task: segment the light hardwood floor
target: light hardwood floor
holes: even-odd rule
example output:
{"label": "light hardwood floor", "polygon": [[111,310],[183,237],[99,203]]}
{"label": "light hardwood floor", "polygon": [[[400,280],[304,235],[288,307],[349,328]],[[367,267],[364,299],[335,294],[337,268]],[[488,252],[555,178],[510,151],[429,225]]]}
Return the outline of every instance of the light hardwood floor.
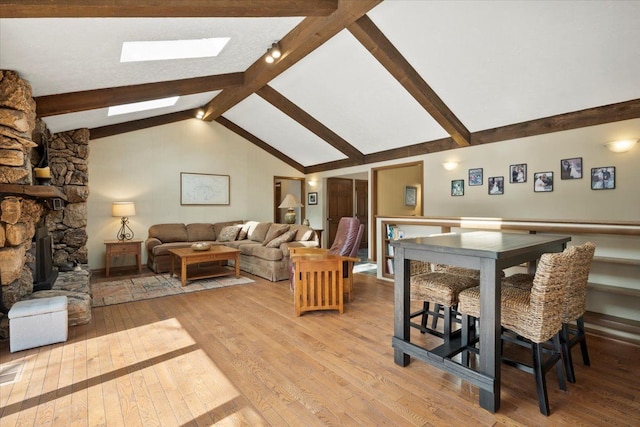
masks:
{"label": "light hardwood floor", "polygon": [[[416,359],[405,369],[394,364],[391,338],[393,331],[393,285],[369,275],[355,274],[354,301],[345,305],[345,313],[313,312],[295,318],[292,297],[287,281],[273,283],[256,278],[256,283],[93,309],[92,323],[70,328],[68,342],[10,354],[8,341],[0,343],[0,363],[4,366],[23,362],[22,379],[0,387],[0,425],[156,426],[245,425],[302,426],[335,425],[363,426],[488,425],[608,426],[613,425],[640,425],[640,347],[592,335],[588,337],[592,366],[584,367],[575,348],[577,384],[568,384],[568,392],[559,391],[553,370],[547,375],[552,416],[545,417],[539,413],[533,376],[503,365],[502,408],[494,415],[478,407],[478,389]],[[414,330],[417,339],[427,339]]]}

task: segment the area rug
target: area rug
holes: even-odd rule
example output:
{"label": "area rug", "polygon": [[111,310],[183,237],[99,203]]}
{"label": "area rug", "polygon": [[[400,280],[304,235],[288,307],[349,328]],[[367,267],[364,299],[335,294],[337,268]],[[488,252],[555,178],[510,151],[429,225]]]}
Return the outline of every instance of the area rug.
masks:
{"label": "area rug", "polygon": [[152,276],[123,279],[91,284],[92,300],[92,306],[97,307],[155,298],[172,295],[188,293],[211,289],[244,284],[254,283],[254,280],[244,277],[237,278],[233,277],[224,277],[187,281],[187,285],[183,287],[178,277],[170,277],[166,274]]}

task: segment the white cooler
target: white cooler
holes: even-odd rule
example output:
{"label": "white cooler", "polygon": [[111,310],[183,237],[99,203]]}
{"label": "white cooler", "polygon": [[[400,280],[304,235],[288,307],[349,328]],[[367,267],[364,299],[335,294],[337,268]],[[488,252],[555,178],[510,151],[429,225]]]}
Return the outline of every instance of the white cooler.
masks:
{"label": "white cooler", "polygon": [[67,299],[66,295],[46,298],[20,301],[12,306],[8,314],[9,320],[10,351],[14,352],[50,344],[67,341],[68,335],[68,322]]}

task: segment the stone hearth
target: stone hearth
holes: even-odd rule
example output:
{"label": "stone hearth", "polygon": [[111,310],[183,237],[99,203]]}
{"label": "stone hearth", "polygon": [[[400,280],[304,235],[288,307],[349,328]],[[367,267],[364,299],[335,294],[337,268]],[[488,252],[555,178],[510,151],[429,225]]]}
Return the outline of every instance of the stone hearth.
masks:
{"label": "stone hearth", "polygon": [[[2,294],[0,309],[9,309],[15,302],[25,299],[64,294],[68,296],[70,306],[75,306],[73,316],[70,307],[70,324],[86,323],[91,320],[89,282],[90,273],[87,267],[86,228],[87,214],[86,203],[88,196],[88,154],[89,132],[85,129],[51,135],[43,121],[36,118],[36,107],[29,84],[14,71],[0,70],[0,283]],[[72,271],[61,273],[52,290],[33,293],[33,275],[34,255],[31,247],[36,228],[39,223],[45,224],[53,240],[53,265],[83,266]],[[8,320],[6,314],[0,313],[0,339],[8,337]],[[43,167],[50,171],[50,180],[34,176],[34,167],[41,171]]]}

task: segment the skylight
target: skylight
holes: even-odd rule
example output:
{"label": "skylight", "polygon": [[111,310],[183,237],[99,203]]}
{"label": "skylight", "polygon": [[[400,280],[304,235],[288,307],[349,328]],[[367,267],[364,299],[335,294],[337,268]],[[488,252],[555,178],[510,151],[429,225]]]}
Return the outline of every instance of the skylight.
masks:
{"label": "skylight", "polygon": [[120,62],[130,62],[195,58],[216,57],[231,38],[212,38],[188,40],[146,41],[141,41],[123,42]]}
{"label": "skylight", "polygon": [[108,116],[111,116],[123,114],[154,109],[172,106],[176,103],[179,97],[175,95],[175,97],[166,98],[147,101],[132,103],[109,107],[108,112]]}

